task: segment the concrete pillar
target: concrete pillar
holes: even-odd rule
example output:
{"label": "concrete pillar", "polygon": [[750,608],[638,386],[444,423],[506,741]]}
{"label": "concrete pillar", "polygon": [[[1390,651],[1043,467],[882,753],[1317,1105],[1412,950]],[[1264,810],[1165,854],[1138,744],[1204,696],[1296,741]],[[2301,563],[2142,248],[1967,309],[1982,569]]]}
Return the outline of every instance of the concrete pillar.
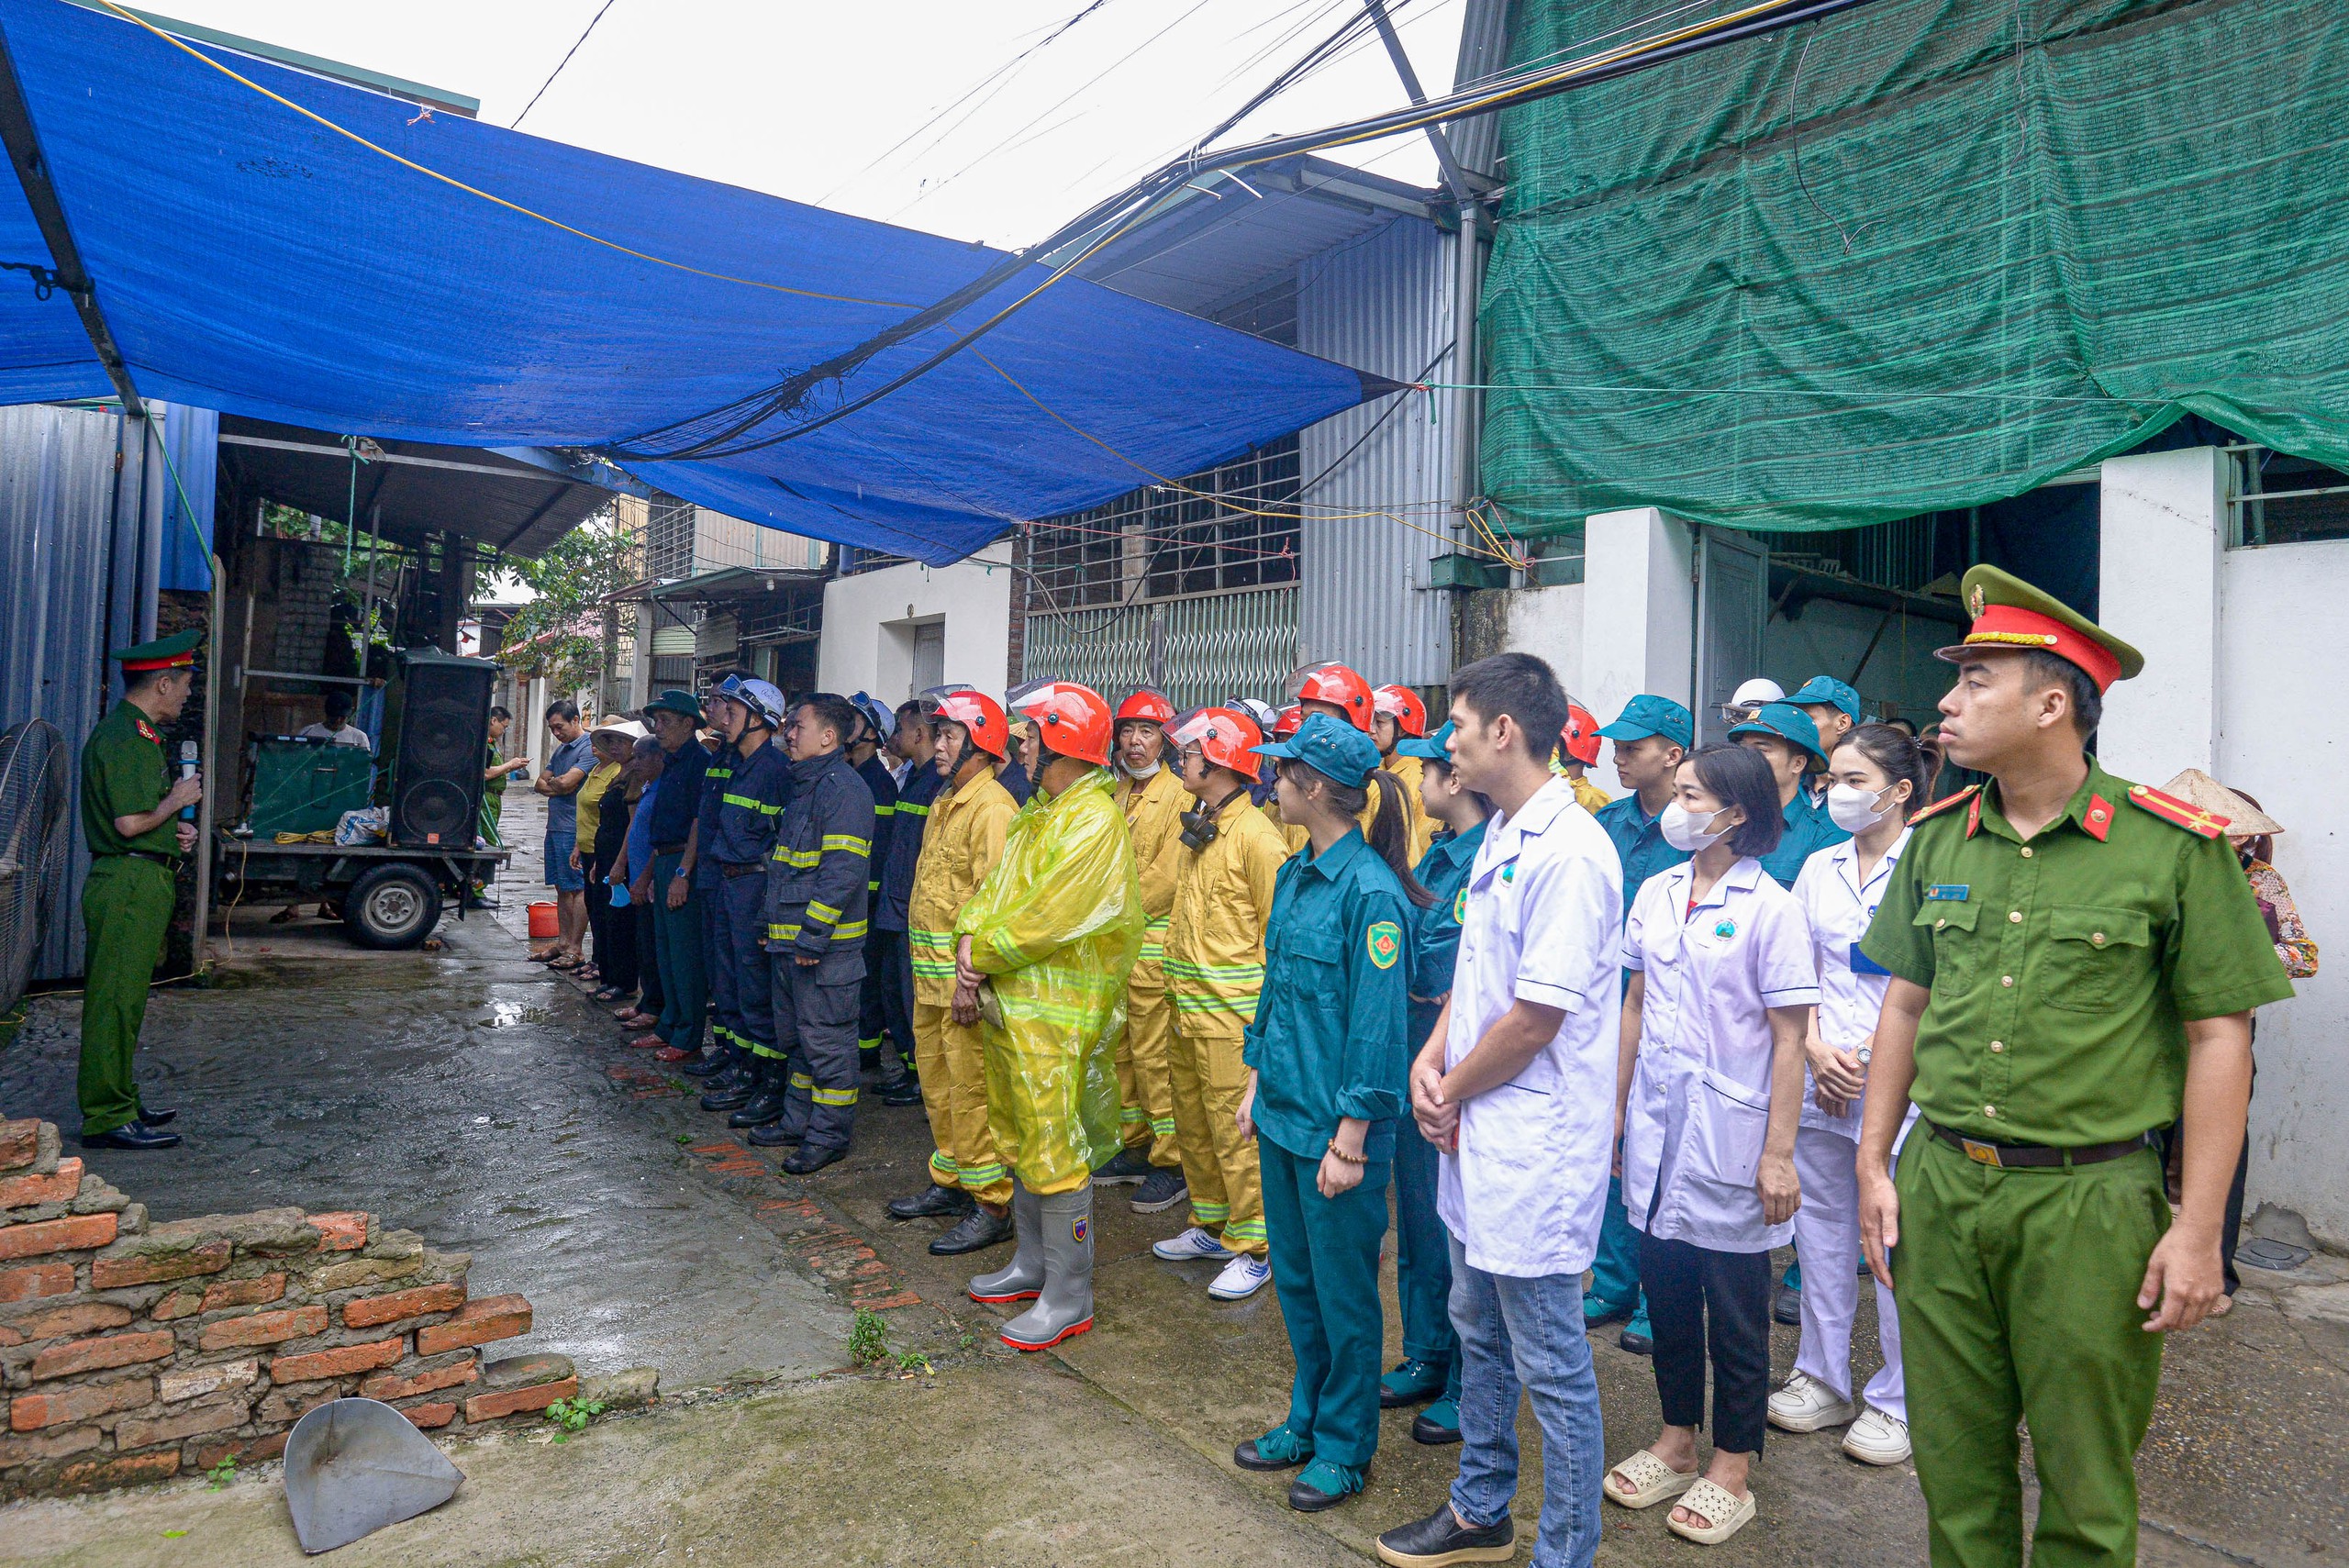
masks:
{"label": "concrete pillar", "polygon": [[2099,623],[2141,651],[2147,662],[2141,677],[2118,684],[2108,693],[2099,740],[2099,762],[2121,776],[2157,785],[2188,766],[2218,774],[2221,723],[2220,686],[2222,562],[2227,524],[2227,456],[2221,449],[2207,447],[2115,458],[2101,464]]}
{"label": "concrete pillar", "polygon": [[1592,515],[1586,521],[1582,611],[1580,689],[1572,694],[1604,722],[1610,722],[1632,695],[1648,693],[1689,702],[1694,642],[1694,533],[1688,525],[1652,506]]}

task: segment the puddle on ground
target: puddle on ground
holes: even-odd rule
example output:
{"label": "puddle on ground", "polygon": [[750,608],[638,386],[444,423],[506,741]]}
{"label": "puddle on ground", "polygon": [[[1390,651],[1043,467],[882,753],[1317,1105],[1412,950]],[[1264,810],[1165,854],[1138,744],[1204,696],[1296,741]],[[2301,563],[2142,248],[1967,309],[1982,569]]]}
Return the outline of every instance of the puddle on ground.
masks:
{"label": "puddle on ground", "polygon": [[493,1029],[547,1024],[553,1021],[555,1015],[551,1007],[544,1006],[528,1006],[513,1003],[499,1002],[491,1004],[492,1017],[476,1021],[478,1027]]}

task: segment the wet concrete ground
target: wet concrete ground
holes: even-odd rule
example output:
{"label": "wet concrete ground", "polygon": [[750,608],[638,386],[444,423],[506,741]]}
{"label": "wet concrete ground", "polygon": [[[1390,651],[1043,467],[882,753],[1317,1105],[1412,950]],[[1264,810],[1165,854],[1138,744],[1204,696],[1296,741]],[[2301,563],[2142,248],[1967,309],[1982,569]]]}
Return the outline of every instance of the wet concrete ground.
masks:
{"label": "wet concrete ground", "polygon": [[[924,1250],[938,1222],[891,1223],[885,1199],[920,1185],[929,1146],[921,1113],[866,1103],[851,1158],[804,1182],[783,1178],[645,1064],[578,987],[522,961],[520,942],[480,918],[448,928],[445,952],[352,959],[325,928],[277,928],[243,988],[160,997],[141,1081],[172,1087],[195,1136],[180,1156],[108,1156],[105,1173],[164,1215],[282,1202],[370,1207],[445,1246],[471,1247],[482,1289],[522,1289],[540,1305],[539,1344],[599,1368],[650,1362],[673,1392],[753,1367],[795,1377],[777,1392],[683,1401],[558,1449],[511,1439],[455,1451],[473,1479],[454,1505],[345,1552],[358,1562],[1363,1562],[1376,1532],[1436,1507],[1457,1452],[1409,1441],[1409,1412],[1390,1412],[1365,1496],[1310,1519],[1285,1508],[1285,1479],[1238,1473],[1229,1452],[1285,1412],[1291,1362],[1274,1296],[1227,1307],[1206,1298],[1211,1266],[1159,1263],[1147,1251],[1180,1218],[1132,1216],[1120,1188],[1097,1203],[1099,1327],[1049,1356],[1016,1358],[992,1338],[998,1315],[960,1297],[963,1282],[1003,1255],[938,1261]],[[2349,1263],[2321,1255],[2294,1273],[2251,1276],[2230,1318],[2172,1341],[2154,1429],[2143,1453],[2143,1562],[2167,1568],[2349,1562]],[[1849,1462],[1832,1434],[1773,1436],[1755,1476],[1761,1518],[1715,1557],[1726,1565],[1921,1563],[1924,1512],[1911,1473]],[[191,1545],[255,1562],[295,1560],[270,1466],[217,1495],[194,1483],[0,1512],[0,1562],[128,1563],[181,1560]],[[0,1066],[0,1106],[71,1108],[71,1012],[51,1002]],[[1594,1337],[1612,1460],[1652,1438],[1656,1404],[1648,1362],[1616,1349],[1611,1329]],[[849,1297],[880,1304],[895,1349],[927,1355],[930,1376],[807,1375],[842,1363]],[[1602,1563],[1693,1562],[1659,1516],[1607,1509]],[[1528,1422],[1520,1540],[1539,1510],[1538,1435]],[[1773,1357],[1781,1376],[1794,1358],[1794,1331],[1778,1329]],[[519,927],[527,871],[519,871],[503,917]],[[1873,1325],[1863,1318],[1858,1375],[1873,1369]]]}

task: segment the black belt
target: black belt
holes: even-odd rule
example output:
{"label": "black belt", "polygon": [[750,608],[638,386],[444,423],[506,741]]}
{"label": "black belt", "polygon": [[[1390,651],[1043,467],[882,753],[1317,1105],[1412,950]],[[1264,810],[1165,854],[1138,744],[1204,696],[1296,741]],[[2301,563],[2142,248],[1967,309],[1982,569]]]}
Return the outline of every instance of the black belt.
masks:
{"label": "black belt", "polygon": [[134,849],[127,849],[119,852],[122,857],[145,860],[160,865],[175,873],[181,862],[178,858],[159,852]]}
{"label": "black belt", "polygon": [[729,880],[762,873],[766,863],[762,861],[750,862],[718,862],[718,868],[721,876]]}
{"label": "black belt", "polygon": [[666,843],[655,843],[652,847],[656,854],[682,853],[687,846],[687,840],[678,840]]}
{"label": "black belt", "polygon": [[1933,1136],[1977,1162],[1999,1168],[2051,1168],[2093,1164],[2121,1158],[2149,1146],[2145,1135],[2114,1142],[2064,1148],[2042,1145],[1991,1143],[1967,1138],[1937,1124],[1926,1122]]}

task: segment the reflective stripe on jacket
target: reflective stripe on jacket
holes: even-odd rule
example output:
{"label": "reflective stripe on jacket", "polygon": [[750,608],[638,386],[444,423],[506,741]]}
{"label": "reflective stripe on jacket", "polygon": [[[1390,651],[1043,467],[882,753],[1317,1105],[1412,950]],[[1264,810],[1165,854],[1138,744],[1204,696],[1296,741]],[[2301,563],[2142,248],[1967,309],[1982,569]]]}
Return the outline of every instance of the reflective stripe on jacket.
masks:
{"label": "reflective stripe on jacket", "polygon": [[863,781],[839,751],[790,763],[793,786],[768,867],[766,898],[768,948],[818,959],[829,952],[859,951],[867,930],[867,885],[875,817],[872,796]]}

